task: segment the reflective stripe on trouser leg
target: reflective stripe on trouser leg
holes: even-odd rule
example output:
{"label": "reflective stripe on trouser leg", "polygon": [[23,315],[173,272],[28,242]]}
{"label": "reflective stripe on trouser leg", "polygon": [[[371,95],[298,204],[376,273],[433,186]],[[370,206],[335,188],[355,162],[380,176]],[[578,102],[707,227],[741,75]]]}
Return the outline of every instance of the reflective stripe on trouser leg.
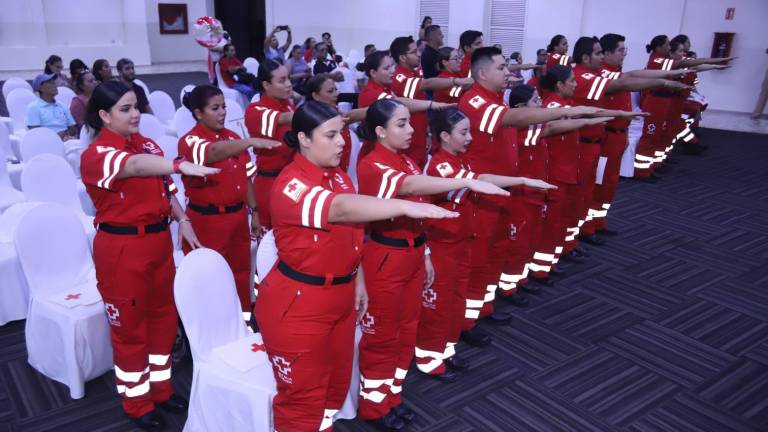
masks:
{"label": "reflective stripe on trouser leg", "polygon": [[505,291],[509,291],[515,289],[520,281],[527,278],[529,271],[529,267],[530,263],[526,263],[523,268],[522,273],[515,275],[508,274],[504,273],[501,274],[500,279],[498,283],[498,287]]}

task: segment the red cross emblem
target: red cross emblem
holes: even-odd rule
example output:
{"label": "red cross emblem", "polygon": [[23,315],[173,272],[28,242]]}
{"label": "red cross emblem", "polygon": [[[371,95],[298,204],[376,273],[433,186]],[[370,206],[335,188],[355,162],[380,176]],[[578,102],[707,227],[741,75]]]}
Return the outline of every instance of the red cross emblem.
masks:
{"label": "red cross emblem", "polygon": [[289,192],[294,192],[296,189],[296,185],[292,183],[288,185],[287,188]]}
{"label": "red cross emblem", "polygon": [[251,346],[251,351],[254,352],[265,351],[264,345],[256,343],[253,343]]}
{"label": "red cross emblem", "polygon": [[70,300],[79,299],[81,295],[80,293],[76,293],[74,294],[67,294],[67,297],[66,295],[65,300]]}
{"label": "red cross emblem", "polygon": [[109,303],[105,303],[105,308],[110,324],[116,326],[120,326],[119,317],[119,311],[113,304]]}

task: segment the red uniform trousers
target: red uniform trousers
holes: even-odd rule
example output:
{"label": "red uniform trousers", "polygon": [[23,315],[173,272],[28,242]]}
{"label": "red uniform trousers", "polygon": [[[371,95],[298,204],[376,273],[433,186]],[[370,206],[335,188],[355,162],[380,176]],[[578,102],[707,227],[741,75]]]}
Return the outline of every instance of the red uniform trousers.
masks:
{"label": "red uniform trousers", "polygon": [[462,241],[450,242],[430,241],[431,259],[435,273],[434,285],[422,292],[422,306],[415,351],[416,364],[420,371],[431,374],[441,374],[445,372],[443,360],[452,357],[455,353],[455,346],[458,341],[464,319],[466,295],[469,282],[470,263],[469,258],[472,239]]}
{"label": "red uniform trousers", "polygon": [[365,243],[362,262],[369,299],[368,312],[361,321],[362,338],[359,345],[359,364],[361,384],[358,414],[361,419],[375,419],[383,417],[394,407],[401,403],[402,384],[414,355],[425,275],[423,246],[402,248],[386,246],[371,240]]}
{"label": "red uniform trousers", "polygon": [[581,155],[579,169],[580,184],[582,193],[582,203],[583,207],[581,211],[579,221],[577,222],[580,234],[591,235],[595,234],[595,226],[592,221],[594,217],[594,210],[598,205],[594,200],[594,193],[596,186],[596,177],[599,159],[603,151],[603,143],[604,137],[600,137],[598,143],[581,142]]}
{"label": "red uniform trousers", "polygon": [[[244,206],[241,210],[231,213],[222,213],[214,215],[204,215],[188,208],[186,214],[190,219],[196,235],[203,246],[214,250],[221,254],[226,260],[233,273],[241,306],[241,310],[249,316],[252,310],[250,294],[250,268],[251,264],[250,235],[250,230],[248,222],[248,214]],[[192,250],[185,240],[181,246],[185,255]]]}
{"label": "red uniform trousers", "polygon": [[257,173],[253,183],[259,218],[259,221],[262,227],[266,229],[271,229],[270,200],[271,190],[277,176],[277,174],[271,172],[269,176]]}
{"label": "red uniform trousers", "polygon": [[628,144],[628,138],[627,129],[613,131],[607,130],[602,147],[601,156],[606,158],[605,167],[603,175],[602,184],[596,184],[593,196],[593,216],[594,228],[600,230],[607,228],[606,219],[608,211],[614,199],[616,189],[618,185],[621,161]]}
{"label": "red uniform trousers", "polygon": [[259,295],[254,309],[276,380],[278,391],[273,401],[274,425],[276,431],[332,431],[332,417],[342,407],[349,387],[353,358],[355,314],[353,307],[354,301],[354,281],[345,284],[320,286],[302,283],[287,277],[278,268],[273,268],[261,285]]}
{"label": "red uniform trousers", "polygon": [[498,283],[499,288],[501,288],[503,297],[517,293],[517,287],[526,281],[529,270],[529,266],[534,252],[536,239],[540,235],[541,223],[541,206],[530,202],[525,196],[522,189],[517,188],[511,191],[507,216],[507,225],[508,245],[506,249],[507,255]]}
{"label": "red uniform trousers", "polygon": [[652,94],[644,95],[641,105],[643,111],[651,114],[644,118],[643,132],[636,149],[634,164],[634,176],[640,178],[649,177],[655,166],[661,162],[661,158],[660,149],[666,148],[666,141],[669,137],[667,131],[671,101],[671,97],[659,97]]}
{"label": "red uniform trousers", "polygon": [[172,241],[168,229],[159,233],[132,235],[114,235],[99,230],[94,241],[94,260],[97,279],[97,287],[103,299],[110,324],[117,388],[122,400],[123,409],[130,417],[139,417],[154,410],[156,404],[166,401],[173,393],[171,382],[171,361],[170,356],[176,335],[178,319],[173,297],[173,281],[175,274]]}
{"label": "red uniform trousers", "polygon": [[673,99],[670,110],[670,133],[672,137],[672,141],[669,144],[667,154],[671,151],[674,143],[678,141],[678,139],[682,140],[683,136],[681,134],[685,133],[687,125],[685,121],[682,117],[686,100],[683,96],[678,96]]}
{"label": "red uniform trousers", "polygon": [[529,268],[531,276],[541,279],[547,277],[549,272],[556,267],[563,250],[564,238],[566,234],[566,225],[563,216],[565,210],[567,190],[562,192],[559,188],[573,188],[577,186],[551,180],[548,182],[559,187],[557,191],[549,190],[542,212],[540,234],[535,243],[535,248]]}

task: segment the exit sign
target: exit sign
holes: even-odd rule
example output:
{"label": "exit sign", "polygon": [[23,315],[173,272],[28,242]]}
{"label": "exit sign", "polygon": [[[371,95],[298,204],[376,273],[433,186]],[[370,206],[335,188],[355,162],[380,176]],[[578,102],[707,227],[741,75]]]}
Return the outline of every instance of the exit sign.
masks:
{"label": "exit sign", "polygon": [[734,18],[735,12],[735,8],[731,7],[726,9],[725,19],[728,20],[733,20]]}

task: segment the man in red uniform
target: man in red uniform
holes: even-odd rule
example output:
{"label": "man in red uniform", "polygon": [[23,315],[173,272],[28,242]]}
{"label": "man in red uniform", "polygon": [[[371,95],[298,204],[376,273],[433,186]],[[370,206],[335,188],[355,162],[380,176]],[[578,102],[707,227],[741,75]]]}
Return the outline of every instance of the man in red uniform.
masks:
{"label": "man in red uniform", "polygon": [[471,77],[471,60],[473,51],[483,46],[483,33],[475,30],[465,30],[460,36],[459,43],[459,47],[462,53],[462,59],[460,64],[459,73],[460,77]]}

